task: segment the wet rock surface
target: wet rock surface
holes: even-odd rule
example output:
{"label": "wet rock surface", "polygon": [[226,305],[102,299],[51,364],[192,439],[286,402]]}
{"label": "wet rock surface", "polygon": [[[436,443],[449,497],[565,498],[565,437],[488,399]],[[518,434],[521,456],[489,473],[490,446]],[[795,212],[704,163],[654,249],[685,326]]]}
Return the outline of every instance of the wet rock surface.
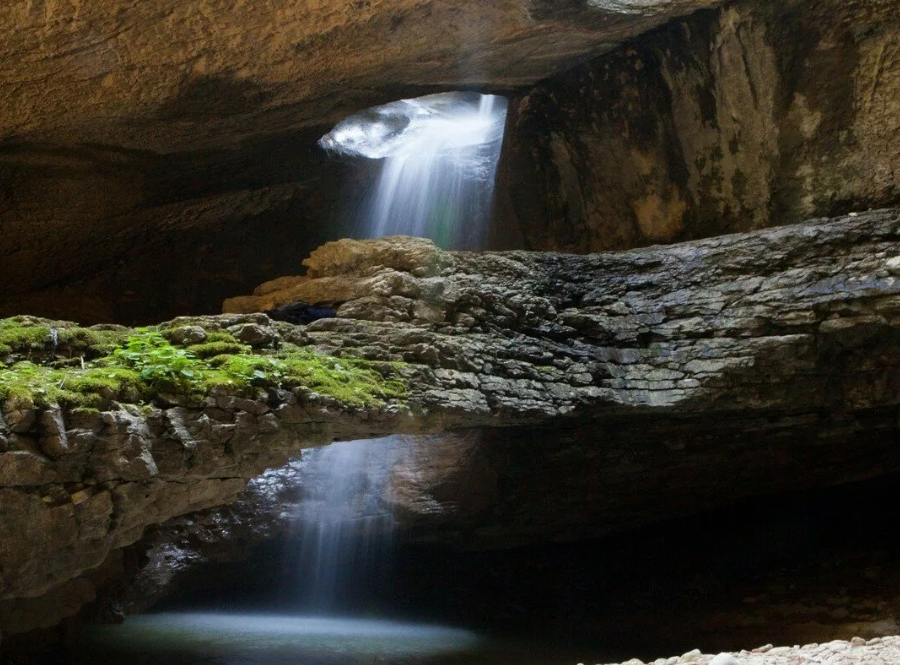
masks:
{"label": "wet rock surface", "polygon": [[[402,362],[408,396],[365,409],[304,390],[266,390],[249,395],[220,392],[201,400],[133,407],[116,395],[99,412],[5,409],[0,468],[3,477],[0,541],[4,631],[23,629],[33,619],[32,598],[50,595],[140,537],[148,525],[233,500],[249,478],[284,463],[301,449],[341,438],[365,438],[388,433],[423,433],[474,427],[588,425],[576,448],[596,460],[616,457],[619,471],[657,469],[659,482],[675,487],[675,511],[755,491],[755,482],[771,470],[802,469],[801,483],[832,484],[900,468],[895,448],[898,395],[900,280],[896,274],[900,212],[883,211],[756,233],[624,253],[583,256],[523,253],[451,254],[418,240],[342,241],[322,248],[309,259],[309,276],[284,282],[262,295],[228,302],[228,310],[267,309],[296,300],[342,302],[335,317],[297,327],[253,313],[187,318],[162,326],[186,334],[227,329],[256,345],[289,342],[340,357]],[[519,532],[516,519],[505,534],[475,500],[467,530],[470,543],[504,543],[511,538],[583,538],[585,524],[560,525],[549,519]],[[545,459],[576,472],[584,463],[578,454],[553,456],[551,437],[545,449],[504,443],[513,455],[532,455],[523,468],[539,469]],[[703,484],[709,470],[693,464],[731,462],[740,482]],[[641,508],[639,491],[616,516],[624,521],[658,516],[659,506]],[[590,496],[615,519],[614,502],[589,480]],[[700,458],[677,453],[700,433]],[[662,459],[685,461],[682,468],[651,463],[663,449]],[[767,441],[764,457],[749,454],[757,441]],[[750,436],[727,423],[753,423]],[[829,462],[817,465],[816,445]],[[805,449],[798,466],[790,454]],[[649,421],[656,432],[642,440]],[[723,448],[716,433],[730,436]],[[527,525],[528,506],[519,507]],[[609,522],[590,528],[616,528]]]}

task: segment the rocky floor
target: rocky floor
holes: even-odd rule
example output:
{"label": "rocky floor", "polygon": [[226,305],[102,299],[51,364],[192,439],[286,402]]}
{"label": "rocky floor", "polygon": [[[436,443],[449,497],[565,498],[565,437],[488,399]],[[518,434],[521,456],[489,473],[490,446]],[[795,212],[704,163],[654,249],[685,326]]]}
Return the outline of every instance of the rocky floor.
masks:
{"label": "rocky floor", "polygon": [[[705,665],[890,665],[900,662],[900,636],[876,638],[867,641],[858,637],[848,641],[833,641],[829,643],[774,647],[770,644],[752,650],[714,655],[701,653],[700,650],[693,650],[678,657],[660,658],[653,661],[649,661],[648,665],[678,665],[682,664]],[[620,665],[644,665],[643,661],[634,658]]]}

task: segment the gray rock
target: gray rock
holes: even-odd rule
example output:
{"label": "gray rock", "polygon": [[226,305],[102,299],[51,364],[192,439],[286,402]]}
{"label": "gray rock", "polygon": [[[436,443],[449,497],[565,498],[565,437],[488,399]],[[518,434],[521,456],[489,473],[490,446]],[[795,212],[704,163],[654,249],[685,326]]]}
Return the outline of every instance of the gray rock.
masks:
{"label": "gray rock", "polygon": [[182,326],[170,329],[164,331],[164,336],[173,343],[184,346],[192,344],[197,344],[205,342],[207,338],[207,333],[201,326]]}
{"label": "gray rock", "polygon": [[739,665],[738,661],[736,660],[734,656],[728,653],[720,653],[713,658],[709,663],[709,665]]}
{"label": "gray rock", "polygon": [[278,334],[271,326],[264,326],[252,323],[230,327],[229,329],[240,342],[256,347],[270,346],[281,340]]}

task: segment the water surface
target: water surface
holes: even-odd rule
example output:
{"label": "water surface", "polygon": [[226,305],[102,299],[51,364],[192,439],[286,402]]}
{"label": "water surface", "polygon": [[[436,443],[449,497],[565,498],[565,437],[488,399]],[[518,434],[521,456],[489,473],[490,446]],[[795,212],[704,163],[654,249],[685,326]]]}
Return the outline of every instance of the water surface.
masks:
{"label": "water surface", "polygon": [[378,664],[409,665],[467,664],[488,665],[573,665],[583,655],[570,650],[495,640],[463,628],[380,619],[267,614],[189,613],[161,613],[129,617],[123,625],[89,626],[78,649],[78,663],[101,663],[113,659],[124,659],[133,664],[156,665],[184,664],[233,665],[371,665]]}

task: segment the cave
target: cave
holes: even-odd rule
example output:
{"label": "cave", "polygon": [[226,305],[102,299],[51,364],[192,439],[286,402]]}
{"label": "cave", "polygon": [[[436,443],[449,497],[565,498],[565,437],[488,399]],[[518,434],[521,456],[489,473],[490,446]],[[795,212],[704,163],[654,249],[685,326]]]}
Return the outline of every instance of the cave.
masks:
{"label": "cave", "polygon": [[19,665],[125,659],[137,663],[475,664],[772,665],[900,662],[900,543],[893,527],[900,488],[900,6],[898,0],[434,0],[224,3],[106,0],[91,4],[42,0],[0,9],[7,37],[0,49],[0,339],[0,664]]}

